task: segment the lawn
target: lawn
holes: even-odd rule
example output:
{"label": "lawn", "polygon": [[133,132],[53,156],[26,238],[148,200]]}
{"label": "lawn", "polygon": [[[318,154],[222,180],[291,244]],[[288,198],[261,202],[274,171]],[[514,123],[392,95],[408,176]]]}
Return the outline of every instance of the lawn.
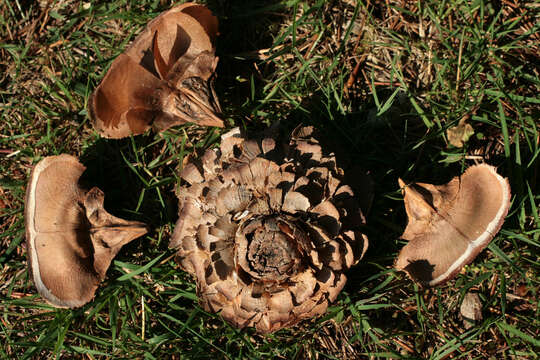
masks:
{"label": "lawn", "polygon": [[[246,359],[361,359],[366,358],[427,359],[534,359],[540,351],[539,293],[540,289],[540,97],[540,6],[533,1],[463,1],[459,0],[397,1],[208,0],[207,5],[220,19],[216,89],[225,117],[226,130],[187,125],[120,140],[104,140],[93,130],[87,114],[87,99],[110,65],[151,19],[178,2],[166,0],[81,1],[77,0],[10,0],[0,3],[0,357],[7,359],[78,358],[91,359]],[[238,125],[252,135],[274,124],[285,135],[299,124],[315,125],[335,145],[350,174],[359,169],[369,172],[374,184],[374,200],[367,218],[370,247],[364,259],[347,273],[348,283],[325,315],[263,337],[251,329],[237,330],[198,305],[194,279],[180,269],[167,245],[177,218],[176,190],[184,156],[219,144],[220,133]],[[44,157],[64,153],[78,156],[87,168],[82,181],[106,192],[105,207],[116,216],[148,223],[152,231],[124,247],[111,266],[93,301],[79,309],[56,309],[46,304],[36,292],[27,267],[23,213],[26,184],[33,165]],[[474,163],[494,164],[512,187],[512,205],[501,231],[484,251],[453,280],[438,289],[423,289],[392,268],[394,260],[405,241],[399,239],[407,220],[397,179],[442,184]],[[480,295],[483,319],[467,328],[460,314],[460,304],[469,291]],[[357,192],[364,191],[352,175],[349,180]],[[465,129],[468,136],[448,136]]]}

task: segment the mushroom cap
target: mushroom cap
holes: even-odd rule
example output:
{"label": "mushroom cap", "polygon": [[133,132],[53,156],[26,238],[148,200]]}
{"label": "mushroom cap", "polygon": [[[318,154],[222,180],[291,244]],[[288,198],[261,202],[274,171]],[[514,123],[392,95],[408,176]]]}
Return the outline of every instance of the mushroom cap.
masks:
{"label": "mushroom cap", "polygon": [[200,158],[196,158],[184,166],[180,176],[186,183],[177,192],[179,200],[179,218],[169,245],[178,249],[177,260],[184,269],[196,277],[200,302],[208,311],[219,312],[225,320],[240,328],[250,326],[263,333],[275,331],[304,319],[323,314],[330,303],[334,301],[346,282],[344,271],[359,261],[367,249],[368,239],[358,228],[365,220],[351,188],[342,183],[343,171],[337,166],[334,155],[325,153],[314,136],[312,128],[299,128],[294,131],[284,150],[271,138],[251,140],[245,139],[237,128],[223,135],[220,149],[210,149]]}
{"label": "mushroom cap", "polygon": [[510,203],[510,187],[507,179],[497,174],[495,167],[484,164],[469,167],[463,175],[453,178],[448,184],[436,185],[421,183],[414,183],[406,186],[400,178],[399,182],[404,192],[404,200],[409,222],[401,237],[409,242],[400,252],[395,265],[397,269],[406,271],[412,279],[426,286],[433,286],[442,284],[456,276],[462,267],[468,264],[485,248],[500,229],[508,212]]}
{"label": "mushroom cap", "polygon": [[46,301],[57,307],[79,307],[91,300],[99,283],[103,279],[111,261],[123,245],[147,232],[146,227],[143,223],[119,219],[106,212],[103,207],[104,194],[97,188],[86,191],[78,186],[78,180],[86,168],[74,157],[66,154],[44,158],[34,167],[27,187],[25,213],[27,250],[33,279],[38,291]]}
{"label": "mushroom cap", "polygon": [[173,125],[191,122],[206,126],[223,126],[223,122],[215,115],[221,111],[213,89],[212,76],[217,65],[217,59],[214,55],[214,41],[217,35],[218,22],[207,7],[193,3],[187,3],[175,7],[161,14],[152,20],[126,51],[114,60],[102,81],[90,97],[89,104],[89,114],[95,129],[103,136],[109,138],[121,138],[131,135],[141,134],[152,126],[159,130],[163,130]]}

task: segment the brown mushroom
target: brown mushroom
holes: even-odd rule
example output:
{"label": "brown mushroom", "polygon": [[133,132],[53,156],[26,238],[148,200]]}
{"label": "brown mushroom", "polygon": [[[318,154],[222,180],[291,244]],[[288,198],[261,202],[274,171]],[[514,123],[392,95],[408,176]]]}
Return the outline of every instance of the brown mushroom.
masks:
{"label": "brown mushroom", "polygon": [[34,167],[27,187],[25,213],[27,251],[33,279],[38,291],[46,301],[55,306],[71,308],[81,306],[91,300],[99,283],[104,277],[110,263],[122,246],[147,232],[145,224],[133,221],[128,221],[112,216],[103,207],[104,195],[102,191],[95,187],[88,191],[79,187],[78,181],[85,168],[74,156],[64,155],[45,157]]}
{"label": "brown mushroom", "polygon": [[180,176],[186,183],[177,192],[179,200],[179,217],[170,243],[171,247],[179,249],[177,259],[183,268],[196,277],[198,295],[205,309],[220,313],[225,320],[240,328],[250,326],[261,332],[271,332],[325,312],[329,304],[334,301],[346,282],[344,271],[359,261],[368,247],[367,237],[358,230],[365,220],[350,187],[342,183],[343,171],[337,165],[333,154],[326,154],[314,137],[312,128],[301,128],[294,131],[284,151],[271,138],[245,140],[237,128],[222,136],[221,148],[208,150],[202,158],[194,159],[183,168]]}
{"label": "brown mushroom", "polygon": [[193,3],[185,3],[163,13],[149,23],[128,49],[114,60],[106,75],[89,100],[89,113],[95,128],[102,136],[109,138],[119,138],[142,133],[152,126],[158,130],[163,130],[175,125],[190,122],[205,126],[214,126],[223,127],[223,121],[217,116],[221,111],[219,103],[213,88],[213,76],[218,59],[214,54],[214,41],[217,34],[218,21],[206,7]]}
{"label": "brown mushroom", "polygon": [[449,183],[442,185],[415,183],[406,186],[400,178],[399,183],[403,190],[406,211],[409,219],[408,224],[401,238],[410,241],[400,252],[395,265],[397,269],[405,271],[414,280],[426,286],[433,286],[442,284],[456,276],[462,267],[470,263],[489,243],[501,227],[508,212],[510,201],[510,187],[507,179],[499,175],[494,167],[483,164],[470,167],[463,175],[453,178]]}

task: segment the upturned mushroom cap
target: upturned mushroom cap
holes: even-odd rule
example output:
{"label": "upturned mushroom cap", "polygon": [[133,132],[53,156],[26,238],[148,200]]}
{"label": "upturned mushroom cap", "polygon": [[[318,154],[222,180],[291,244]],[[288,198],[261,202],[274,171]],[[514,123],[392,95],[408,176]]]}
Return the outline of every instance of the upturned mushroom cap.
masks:
{"label": "upturned mushroom cap", "polygon": [[294,131],[283,152],[273,139],[245,140],[237,128],[222,136],[221,148],[208,150],[201,158],[193,160],[184,167],[180,175],[186,183],[177,192],[179,199],[179,217],[169,246],[178,249],[178,260],[182,267],[196,277],[199,300],[208,311],[220,312],[223,318],[237,327],[255,327],[258,332],[271,332],[294,324],[303,319],[323,314],[330,303],[334,301],[346,282],[344,271],[359,261],[367,248],[368,240],[358,229],[365,221],[351,188],[341,182],[344,171],[338,168],[333,154],[326,154],[313,136],[313,128],[301,128]]}
{"label": "upturned mushroom cap", "polygon": [[399,183],[404,193],[405,206],[409,221],[401,238],[410,241],[400,252],[395,265],[397,269],[406,271],[412,279],[426,286],[433,286],[442,284],[456,276],[462,267],[468,264],[485,248],[500,229],[508,212],[510,203],[510,187],[507,179],[500,176],[493,166],[483,164],[469,167],[464,174],[453,179],[445,185],[436,185],[421,183],[406,184],[400,179]]}
{"label": "upturned mushroom cap", "polygon": [[46,301],[57,307],[79,307],[91,300],[99,283],[104,277],[110,263],[123,245],[147,232],[146,227],[143,223],[123,220],[107,213],[103,207],[104,196],[102,191],[94,187],[89,192],[78,187],[78,181],[85,168],[76,158],[68,155],[46,157],[36,165],[32,173],[27,187],[25,213],[27,251],[31,268],[32,277],[38,291]]}
{"label": "upturned mushroom cap", "polygon": [[214,41],[218,32],[218,21],[206,7],[192,3],[186,3],[166,11],[150,22],[128,49],[114,60],[104,78],[92,95],[89,102],[89,111],[94,127],[102,136],[110,138],[119,138],[142,133],[152,126],[159,131],[178,124],[190,122],[205,126],[223,126],[222,120],[216,115],[222,112],[213,88],[213,76],[218,60],[214,53]]}

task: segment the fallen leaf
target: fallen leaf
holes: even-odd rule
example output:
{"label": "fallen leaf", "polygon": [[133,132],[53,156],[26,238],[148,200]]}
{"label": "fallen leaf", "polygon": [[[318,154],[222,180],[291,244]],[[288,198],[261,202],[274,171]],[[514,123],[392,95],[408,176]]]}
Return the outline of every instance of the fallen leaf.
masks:
{"label": "fallen leaf", "polygon": [[463,322],[466,329],[468,329],[473,326],[475,322],[479,322],[483,319],[482,312],[482,304],[480,299],[477,293],[472,293],[468,292],[465,296],[462,303],[460,307],[460,313],[463,318]]}
{"label": "fallen leaf", "polygon": [[458,125],[452,127],[447,129],[447,137],[450,144],[456,147],[460,148],[464,146],[464,145],[474,133],[473,127],[468,123],[464,121],[460,121]]}

